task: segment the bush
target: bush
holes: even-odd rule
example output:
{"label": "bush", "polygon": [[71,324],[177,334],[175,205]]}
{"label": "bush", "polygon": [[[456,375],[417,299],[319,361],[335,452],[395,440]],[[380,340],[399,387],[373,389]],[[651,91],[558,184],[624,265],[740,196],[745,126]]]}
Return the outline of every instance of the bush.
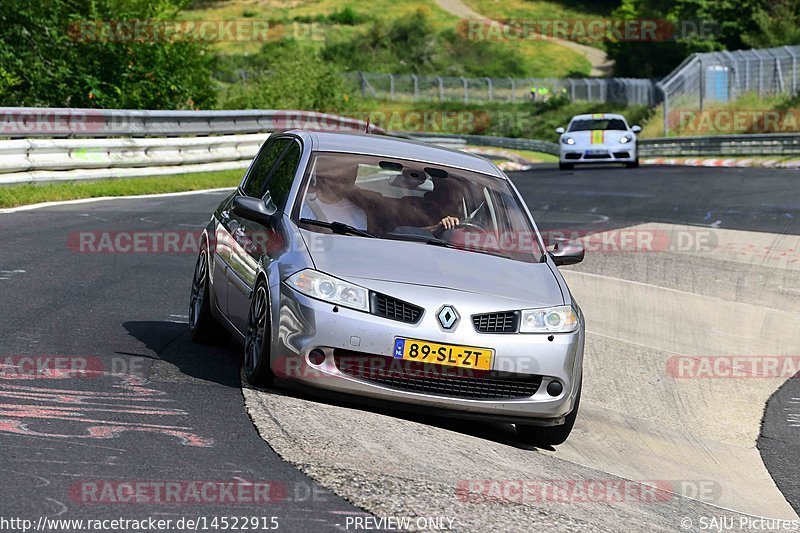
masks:
{"label": "bush", "polygon": [[367,21],[367,17],[357,12],[350,6],[346,5],[341,9],[330,14],[327,18],[330,22],[343,25],[349,25],[351,26],[361,24]]}
{"label": "bush", "polygon": [[356,35],[345,41],[327,43],[322,52],[325,60],[337,64],[343,70],[358,70],[394,73],[429,74],[452,76],[503,77],[526,76],[523,58],[513,49],[495,42],[472,40],[462,33],[449,29],[438,33],[425,10],[421,9],[398,18],[388,25],[378,20],[365,32]]}
{"label": "bush", "polygon": [[147,42],[112,42],[92,25],[80,25],[80,21],[171,20],[184,2],[180,0],[163,0],[152,2],[137,0],[94,0],[90,2],[76,2],[69,0],[3,0],[0,7],[0,105],[168,109],[180,109],[213,106],[215,94],[211,81],[211,55],[200,42],[170,42],[154,40]]}
{"label": "bush", "polygon": [[228,109],[295,109],[340,112],[349,108],[349,100],[344,81],[339,71],[322,59],[314,49],[303,46],[292,40],[266,44],[259,55],[253,61],[255,68],[243,72],[244,80],[230,85],[223,95],[221,106]]}

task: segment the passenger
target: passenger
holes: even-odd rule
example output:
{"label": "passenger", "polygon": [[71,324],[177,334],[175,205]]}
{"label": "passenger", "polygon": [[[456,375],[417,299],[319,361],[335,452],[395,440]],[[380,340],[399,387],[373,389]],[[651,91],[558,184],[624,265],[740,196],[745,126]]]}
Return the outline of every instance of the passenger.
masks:
{"label": "passenger", "polygon": [[368,217],[364,209],[360,207],[354,187],[357,175],[358,166],[342,158],[321,156],[317,158],[308,190],[301,209],[300,218],[306,218],[326,222],[340,222],[366,231],[368,226]]}

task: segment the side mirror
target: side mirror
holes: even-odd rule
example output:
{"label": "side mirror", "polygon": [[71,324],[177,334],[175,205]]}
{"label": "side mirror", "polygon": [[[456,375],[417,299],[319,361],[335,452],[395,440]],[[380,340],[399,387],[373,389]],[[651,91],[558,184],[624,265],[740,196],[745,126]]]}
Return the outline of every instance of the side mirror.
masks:
{"label": "side mirror", "polygon": [[559,127],[554,131],[558,134],[562,134],[565,133],[565,128],[563,127]]}
{"label": "side mirror", "polygon": [[584,260],[585,252],[584,247],[578,243],[567,241],[563,241],[555,243],[548,252],[557,266],[565,266],[579,263]]}
{"label": "side mirror", "polygon": [[277,210],[271,201],[267,201],[257,198],[242,196],[237,196],[234,200],[232,206],[232,212],[243,219],[253,221],[265,226],[273,226]]}
{"label": "side mirror", "polygon": [[633,125],[631,128],[631,131],[635,133],[638,133],[642,131],[642,130],[641,126],[637,125]]}

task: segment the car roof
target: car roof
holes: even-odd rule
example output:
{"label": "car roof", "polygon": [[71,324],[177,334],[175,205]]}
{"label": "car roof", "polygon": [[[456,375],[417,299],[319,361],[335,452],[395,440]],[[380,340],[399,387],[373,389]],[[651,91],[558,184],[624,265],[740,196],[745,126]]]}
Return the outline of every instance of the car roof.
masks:
{"label": "car roof", "polygon": [[579,120],[602,119],[622,119],[627,123],[624,116],[620,114],[608,113],[595,113],[593,114],[582,114],[573,116],[572,120]]}
{"label": "car roof", "polygon": [[287,133],[311,137],[314,151],[355,153],[416,161],[462,169],[505,178],[504,174],[488,159],[461,151],[446,148],[428,143],[384,135],[346,132],[325,132],[306,130],[288,130]]}

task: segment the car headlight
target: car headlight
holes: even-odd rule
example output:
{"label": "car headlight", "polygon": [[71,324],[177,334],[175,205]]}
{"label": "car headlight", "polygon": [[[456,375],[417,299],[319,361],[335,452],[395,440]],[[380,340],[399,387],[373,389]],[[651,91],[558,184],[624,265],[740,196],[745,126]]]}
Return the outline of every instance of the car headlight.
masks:
{"label": "car headlight", "polygon": [[627,143],[631,141],[631,137],[630,137],[626,135],[622,137],[621,137],[619,141],[619,142],[623,144]]}
{"label": "car headlight", "polygon": [[577,328],[578,322],[577,314],[570,305],[547,308],[522,310],[521,314],[520,333],[561,333],[572,332]]}
{"label": "car headlight", "polygon": [[575,144],[575,140],[573,138],[566,136],[561,138],[563,144],[573,145]]}
{"label": "car headlight", "polygon": [[367,289],[311,269],[305,269],[289,277],[285,282],[306,296],[361,311],[369,311],[369,301]]}

